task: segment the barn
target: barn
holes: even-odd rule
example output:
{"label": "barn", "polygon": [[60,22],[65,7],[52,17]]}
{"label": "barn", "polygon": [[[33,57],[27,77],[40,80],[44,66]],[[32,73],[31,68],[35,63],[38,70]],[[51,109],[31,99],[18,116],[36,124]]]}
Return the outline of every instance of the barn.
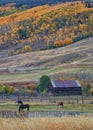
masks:
{"label": "barn", "polygon": [[61,96],[68,95],[66,96],[71,95],[82,95],[82,90],[81,85],[78,80],[51,80],[51,82],[48,87],[48,94],[51,95],[58,96],[56,95],[60,96],[59,95]]}

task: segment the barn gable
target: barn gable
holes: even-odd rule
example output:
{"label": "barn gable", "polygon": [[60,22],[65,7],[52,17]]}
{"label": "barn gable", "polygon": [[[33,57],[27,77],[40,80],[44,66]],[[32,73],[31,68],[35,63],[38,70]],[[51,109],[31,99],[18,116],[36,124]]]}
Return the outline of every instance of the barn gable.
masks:
{"label": "barn gable", "polygon": [[51,82],[49,86],[48,92],[52,94],[53,95],[81,95],[82,93],[81,85],[78,80],[51,80]]}

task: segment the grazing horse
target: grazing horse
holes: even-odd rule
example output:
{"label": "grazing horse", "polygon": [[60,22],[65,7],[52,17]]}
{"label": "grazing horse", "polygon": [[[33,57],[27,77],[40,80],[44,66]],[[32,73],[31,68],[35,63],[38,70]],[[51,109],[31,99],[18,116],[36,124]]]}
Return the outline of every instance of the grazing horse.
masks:
{"label": "grazing horse", "polygon": [[61,100],[59,103],[58,101],[57,107],[64,106],[63,102]]}
{"label": "grazing horse", "polygon": [[17,104],[20,105],[24,103],[20,100],[19,100],[15,102],[19,103]]}
{"label": "grazing horse", "polygon": [[28,112],[29,110],[30,105],[28,104],[21,104],[19,107],[19,113],[21,109],[23,111],[25,109],[27,109]]}

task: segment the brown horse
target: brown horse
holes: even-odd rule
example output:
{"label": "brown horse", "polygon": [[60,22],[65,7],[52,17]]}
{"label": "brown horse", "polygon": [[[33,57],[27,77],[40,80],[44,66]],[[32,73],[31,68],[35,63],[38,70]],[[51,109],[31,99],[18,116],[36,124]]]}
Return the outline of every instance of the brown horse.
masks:
{"label": "brown horse", "polygon": [[61,107],[65,105],[63,103],[61,100],[59,103],[58,101],[57,107]]}

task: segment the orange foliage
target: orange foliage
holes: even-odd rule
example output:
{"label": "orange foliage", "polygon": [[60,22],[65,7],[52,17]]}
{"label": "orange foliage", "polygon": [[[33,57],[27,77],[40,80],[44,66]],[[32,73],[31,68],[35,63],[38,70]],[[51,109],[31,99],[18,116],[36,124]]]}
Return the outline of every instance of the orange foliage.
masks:
{"label": "orange foliage", "polygon": [[72,39],[70,38],[69,38],[62,40],[58,40],[54,42],[54,46],[58,47],[61,46],[67,45],[72,43]]}
{"label": "orange foliage", "polygon": [[[66,3],[59,4],[52,6],[47,5],[35,7],[24,11],[3,17],[0,17],[0,20],[1,32],[4,31],[2,32],[4,33],[0,33],[0,44],[14,44],[19,43],[17,44],[23,43],[24,47],[23,46],[23,50],[18,51],[17,49],[16,53],[18,54],[22,52],[28,52],[32,51],[31,45],[35,43],[36,44],[40,44],[44,43],[47,46],[53,45],[57,47],[68,45],[71,44],[71,43],[77,39],[74,39],[80,37],[84,35],[85,37],[93,35],[93,31],[92,27],[93,23],[93,8],[86,8],[84,4],[85,3],[77,2],[68,2]],[[81,20],[82,22],[82,24],[81,24],[77,21]],[[2,26],[5,25],[7,26]],[[7,29],[8,27],[8,31]]]}

